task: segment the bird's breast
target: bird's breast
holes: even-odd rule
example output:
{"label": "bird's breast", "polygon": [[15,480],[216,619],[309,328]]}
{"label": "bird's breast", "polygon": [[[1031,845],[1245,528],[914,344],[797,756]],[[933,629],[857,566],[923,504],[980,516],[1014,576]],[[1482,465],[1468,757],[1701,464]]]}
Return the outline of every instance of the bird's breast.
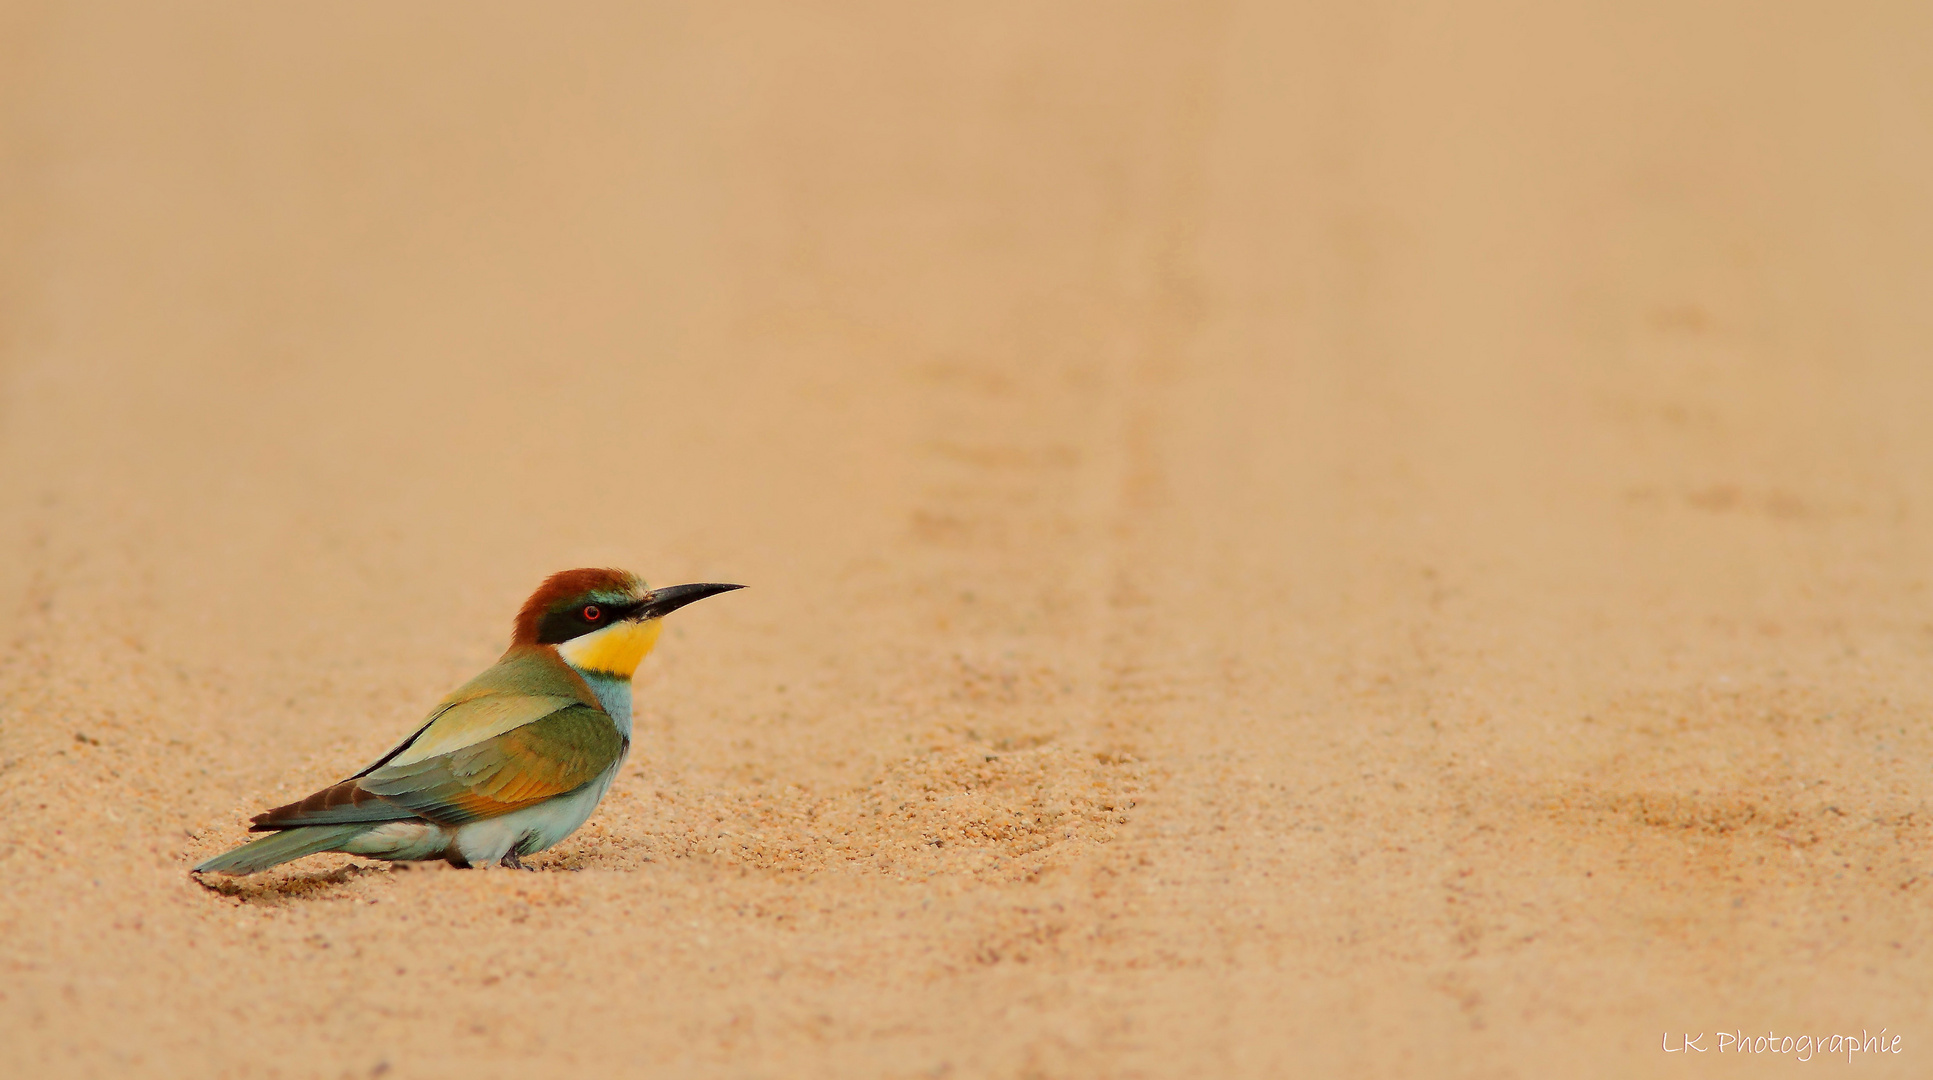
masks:
{"label": "bird's breast", "polygon": [[620,678],[587,671],[582,673],[602,708],[628,742],[632,733],[632,682],[627,678]]}

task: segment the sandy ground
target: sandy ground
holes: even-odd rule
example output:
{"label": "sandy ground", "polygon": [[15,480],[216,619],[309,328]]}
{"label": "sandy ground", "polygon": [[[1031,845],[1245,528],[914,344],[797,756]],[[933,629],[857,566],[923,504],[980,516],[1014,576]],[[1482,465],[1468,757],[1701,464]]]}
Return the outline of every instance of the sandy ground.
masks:
{"label": "sandy ground", "polygon": [[[1717,1032],[1902,1035],[1899,1055],[1855,1059],[1857,1075],[1933,1075],[1933,424],[1933,6],[1616,3],[1601,4],[583,7],[535,15],[506,7],[10,4],[0,10],[0,821],[0,1071],[23,1077],[787,1077],[1758,1076],[1795,1060],[1721,1052]],[[358,768],[503,647],[513,608],[547,571],[586,563],[752,587],[680,613],[639,677],[638,748],[598,816],[529,873],[385,867],[327,855],[210,891],[185,868],[240,839],[247,816]]]}

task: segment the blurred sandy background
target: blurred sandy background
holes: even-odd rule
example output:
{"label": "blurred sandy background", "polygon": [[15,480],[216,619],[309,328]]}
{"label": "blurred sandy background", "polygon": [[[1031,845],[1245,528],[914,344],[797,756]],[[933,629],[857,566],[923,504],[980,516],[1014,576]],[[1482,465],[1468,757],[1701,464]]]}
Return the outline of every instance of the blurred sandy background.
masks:
{"label": "blurred sandy background", "polygon": [[[1863,1076],[1933,1072],[1933,591],[1933,6],[1611,2],[1587,4],[545,5],[6,4],[0,34],[0,1034],[13,1076],[597,1076],[890,1077],[1762,1075],[1790,1058],[1663,1054],[1662,1032],[1901,1033],[1903,1054],[1856,1063]],[[325,856],[210,892],[185,868],[240,839],[247,815],[353,772],[503,647],[514,606],[550,570],[589,563],[753,587],[681,613],[639,677],[638,749],[600,814],[531,873],[379,868]]]}

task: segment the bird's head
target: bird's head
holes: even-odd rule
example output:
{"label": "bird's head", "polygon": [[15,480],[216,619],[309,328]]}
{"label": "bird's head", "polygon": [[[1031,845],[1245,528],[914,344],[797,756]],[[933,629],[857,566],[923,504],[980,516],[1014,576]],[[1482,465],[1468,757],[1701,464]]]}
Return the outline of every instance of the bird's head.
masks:
{"label": "bird's head", "polygon": [[515,622],[513,645],[554,646],[565,661],[580,671],[629,679],[657,641],[663,616],[699,599],[743,587],[735,584],[687,584],[649,590],[638,576],[624,570],[587,568],[563,571],[548,577],[522,606]]}

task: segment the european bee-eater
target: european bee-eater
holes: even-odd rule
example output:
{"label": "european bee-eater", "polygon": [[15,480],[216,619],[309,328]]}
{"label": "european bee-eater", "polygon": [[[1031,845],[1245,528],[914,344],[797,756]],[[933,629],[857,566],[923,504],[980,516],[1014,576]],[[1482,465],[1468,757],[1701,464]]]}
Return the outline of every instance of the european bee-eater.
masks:
{"label": "european bee-eater", "polygon": [[387,860],[446,860],[457,866],[522,866],[519,857],[546,850],[580,828],[603,797],[630,749],[632,674],[660,637],[661,617],[694,601],[742,586],[727,584],[691,584],[648,590],[636,575],[615,569],[576,569],[551,575],[523,605],[516,618],[512,644],[497,663],[446,697],[413,734],[355,775],[304,799],[255,816],[251,831],[274,833],[201,863],[194,873],[249,874],[318,852],[343,852]]}

